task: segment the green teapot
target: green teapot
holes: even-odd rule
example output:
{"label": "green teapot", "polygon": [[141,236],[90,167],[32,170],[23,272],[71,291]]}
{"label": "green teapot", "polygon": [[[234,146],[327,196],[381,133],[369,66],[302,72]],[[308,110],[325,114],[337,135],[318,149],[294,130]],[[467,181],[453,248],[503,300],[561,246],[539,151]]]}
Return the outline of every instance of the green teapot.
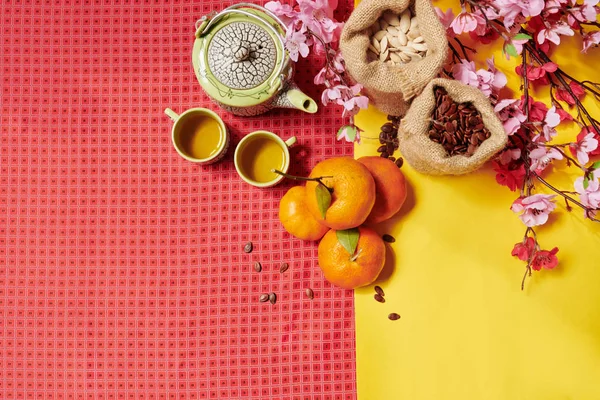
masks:
{"label": "green teapot", "polygon": [[195,40],[192,57],[195,74],[205,93],[224,109],[234,114],[244,116],[254,116],[265,112],[273,108],[292,108],[315,114],[318,108],[315,101],[299,90],[293,81],[294,66],[284,46],[285,26],[277,16],[262,7],[247,3],[240,3],[227,8],[218,13],[205,16],[196,22]]}

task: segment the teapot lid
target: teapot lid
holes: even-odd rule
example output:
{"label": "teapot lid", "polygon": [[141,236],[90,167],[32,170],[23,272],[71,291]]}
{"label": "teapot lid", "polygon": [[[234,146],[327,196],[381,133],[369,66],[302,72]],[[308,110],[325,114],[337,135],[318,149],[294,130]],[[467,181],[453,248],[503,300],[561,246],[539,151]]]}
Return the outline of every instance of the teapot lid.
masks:
{"label": "teapot lid", "polygon": [[197,30],[195,47],[199,46],[198,51],[193,51],[194,63],[198,78],[206,93],[220,102],[234,106],[248,106],[261,103],[272,97],[281,86],[283,78],[281,74],[285,66],[289,61],[283,42],[284,28],[280,21],[266,9],[249,4],[241,4],[226,9],[211,18],[202,18]]}

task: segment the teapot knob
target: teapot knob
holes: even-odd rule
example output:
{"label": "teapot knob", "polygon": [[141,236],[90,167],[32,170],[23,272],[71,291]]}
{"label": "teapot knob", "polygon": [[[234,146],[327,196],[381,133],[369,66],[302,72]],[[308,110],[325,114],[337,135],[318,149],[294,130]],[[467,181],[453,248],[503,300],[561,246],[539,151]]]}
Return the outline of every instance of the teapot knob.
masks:
{"label": "teapot knob", "polygon": [[245,61],[249,59],[251,55],[251,43],[245,40],[237,39],[234,42],[232,47],[233,57],[236,62],[241,62]]}

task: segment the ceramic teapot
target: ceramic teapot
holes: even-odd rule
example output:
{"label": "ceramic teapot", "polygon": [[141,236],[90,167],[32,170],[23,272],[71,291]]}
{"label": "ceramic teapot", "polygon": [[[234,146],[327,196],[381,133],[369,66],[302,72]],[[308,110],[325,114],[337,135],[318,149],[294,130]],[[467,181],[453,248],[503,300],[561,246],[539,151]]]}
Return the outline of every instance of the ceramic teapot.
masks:
{"label": "ceramic teapot", "polygon": [[313,114],[318,110],[315,101],[299,90],[292,80],[294,69],[284,44],[285,26],[277,16],[262,7],[247,3],[240,3],[227,8],[219,13],[205,16],[196,22],[195,40],[192,57],[195,74],[203,89],[219,106],[236,115],[251,116],[263,113],[273,108],[294,108]]}

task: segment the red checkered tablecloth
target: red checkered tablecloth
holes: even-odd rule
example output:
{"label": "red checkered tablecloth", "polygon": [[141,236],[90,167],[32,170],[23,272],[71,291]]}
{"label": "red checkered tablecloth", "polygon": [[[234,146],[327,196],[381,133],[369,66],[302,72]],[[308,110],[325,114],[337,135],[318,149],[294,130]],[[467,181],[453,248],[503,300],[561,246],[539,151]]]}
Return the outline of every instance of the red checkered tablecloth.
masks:
{"label": "red checkered tablecloth", "polygon": [[[162,113],[167,106],[178,112],[197,105],[216,109],[202,92],[190,65],[195,20],[207,13],[231,5],[213,0],[5,0],[0,7],[0,399],[344,399],[356,397],[353,293],[334,288],[325,281],[316,263],[316,243],[303,243],[285,233],[277,219],[278,201],[290,184],[267,190],[252,189],[237,177],[232,161],[232,149],[222,163],[201,168],[178,157],[170,142],[171,121]],[[334,142],[334,130],[342,124],[339,110],[323,109],[315,116],[282,109],[255,118],[237,118],[218,110],[232,131],[234,144],[246,133],[259,129],[272,130],[285,138],[295,134],[301,144],[293,150],[292,173],[305,174],[319,160],[336,155],[352,155],[352,147]],[[320,94],[311,81],[320,64],[313,59],[299,63],[297,82],[314,98]],[[276,305],[258,302],[259,293],[274,291],[279,295]],[[241,250],[246,241],[253,241],[255,249],[250,255]],[[278,271],[281,261],[290,262],[290,270],[282,275]],[[312,302],[303,293],[310,286],[316,294]],[[251,265],[259,260],[264,271],[256,274]],[[347,1],[340,13],[347,15],[351,2]]]}

